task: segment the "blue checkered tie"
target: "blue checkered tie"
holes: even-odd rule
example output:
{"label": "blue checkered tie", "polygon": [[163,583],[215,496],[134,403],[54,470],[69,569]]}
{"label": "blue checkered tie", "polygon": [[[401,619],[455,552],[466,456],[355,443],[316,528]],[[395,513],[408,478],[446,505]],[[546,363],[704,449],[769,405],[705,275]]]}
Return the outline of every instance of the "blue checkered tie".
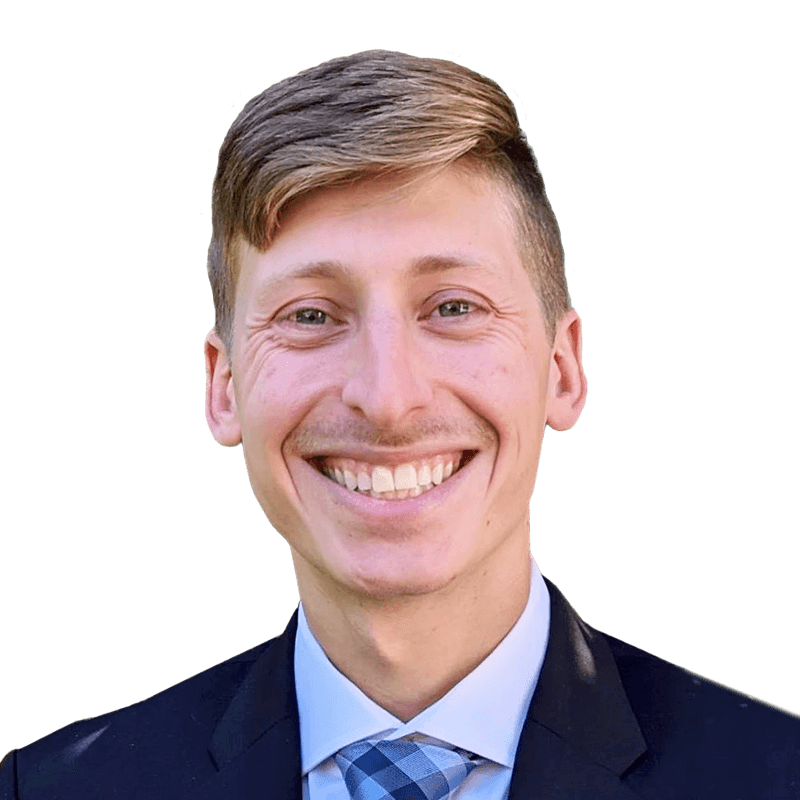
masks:
{"label": "blue checkered tie", "polygon": [[367,739],[345,747],[334,756],[343,776],[352,800],[446,800],[462,781],[482,760],[463,750],[407,740],[371,740]]}

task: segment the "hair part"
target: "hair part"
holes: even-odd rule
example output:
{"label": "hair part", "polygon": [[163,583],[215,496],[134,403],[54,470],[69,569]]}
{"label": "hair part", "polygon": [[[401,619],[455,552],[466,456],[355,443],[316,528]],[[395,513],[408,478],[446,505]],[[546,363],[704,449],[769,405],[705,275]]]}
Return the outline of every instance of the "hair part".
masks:
{"label": "hair part", "polygon": [[215,331],[231,352],[235,291],[239,268],[238,243],[241,239],[262,251],[268,248],[279,231],[281,218],[293,201],[313,191],[372,178],[441,170],[462,159],[485,170],[509,189],[515,205],[521,254],[537,292],[551,345],[558,321],[571,306],[564,270],[564,257],[558,225],[548,200],[536,160],[521,129],[513,103],[494,81],[452,62],[375,50],[331,60],[277,83],[249,101],[230,128],[221,147],[212,198],[212,237],[208,255],[208,270],[215,308]]}

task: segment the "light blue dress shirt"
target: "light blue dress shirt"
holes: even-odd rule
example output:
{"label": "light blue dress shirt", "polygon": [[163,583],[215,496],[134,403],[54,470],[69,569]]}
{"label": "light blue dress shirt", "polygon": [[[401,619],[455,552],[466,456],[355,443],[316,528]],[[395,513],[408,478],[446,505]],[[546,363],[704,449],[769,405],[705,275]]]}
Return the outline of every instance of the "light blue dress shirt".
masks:
{"label": "light blue dress shirt", "polygon": [[487,759],[467,777],[453,795],[453,800],[503,800],[507,798],[518,741],[544,658],[549,630],[549,594],[536,565],[532,562],[532,578],[528,603],[517,623],[490,655],[441,699],[405,724],[376,704],[334,667],[311,632],[301,604],[296,639],[294,666],[299,714],[304,800],[350,800],[343,778],[333,756],[342,747],[368,737],[394,739],[410,736],[456,746]]}

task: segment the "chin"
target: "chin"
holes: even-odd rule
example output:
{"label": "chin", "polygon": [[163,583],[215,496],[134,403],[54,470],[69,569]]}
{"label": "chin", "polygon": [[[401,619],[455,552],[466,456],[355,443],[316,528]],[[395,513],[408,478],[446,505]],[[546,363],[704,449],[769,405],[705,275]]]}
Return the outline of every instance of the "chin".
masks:
{"label": "chin", "polygon": [[452,552],[449,558],[443,556],[440,548],[424,548],[417,550],[406,548],[392,548],[396,552],[385,552],[384,548],[379,548],[378,552],[360,553],[338,566],[339,581],[356,594],[378,600],[385,600],[397,597],[424,596],[445,590],[464,570],[464,565],[456,564]]}

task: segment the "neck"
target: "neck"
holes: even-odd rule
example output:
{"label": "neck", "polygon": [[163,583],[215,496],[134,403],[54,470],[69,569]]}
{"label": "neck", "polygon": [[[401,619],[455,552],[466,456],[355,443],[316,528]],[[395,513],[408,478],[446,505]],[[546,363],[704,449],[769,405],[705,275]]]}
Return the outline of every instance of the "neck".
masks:
{"label": "neck", "polygon": [[334,666],[376,703],[404,722],[409,720],[442,697],[486,658],[512,628],[523,612],[529,596],[531,567],[527,544],[525,551],[514,558],[496,558],[496,564],[484,564],[437,591],[418,595],[376,599],[335,589],[322,580],[311,566],[295,553],[294,558],[303,605],[311,630]]}

